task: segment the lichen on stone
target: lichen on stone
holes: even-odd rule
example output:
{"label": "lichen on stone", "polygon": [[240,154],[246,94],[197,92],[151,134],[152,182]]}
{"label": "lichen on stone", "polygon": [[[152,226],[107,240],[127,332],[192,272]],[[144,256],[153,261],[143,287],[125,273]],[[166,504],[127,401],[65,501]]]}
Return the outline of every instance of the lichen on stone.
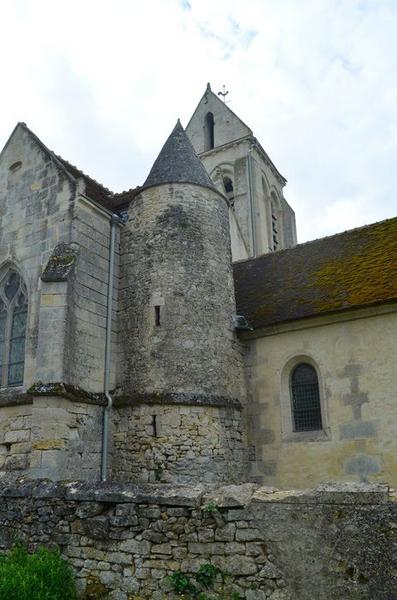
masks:
{"label": "lichen on stone", "polygon": [[77,251],[70,245],[63,242],[57,244],[52,253],[49,259],[41,277],[42,281],[47,282],[58,282],[67,281],[70,274],[73,269],[77,256]]}
{"label": "lichen on stone", "polygon": [[81,402],[89,404],[106,405],[107,401],[103,393],[95,393],[89,392],[77,386],[75,386],[62,382],[53,382],[43,383],[39,381],[33,384],[29,389],[27,393],[33,396],[58,396],[66,398],[75,402]]}

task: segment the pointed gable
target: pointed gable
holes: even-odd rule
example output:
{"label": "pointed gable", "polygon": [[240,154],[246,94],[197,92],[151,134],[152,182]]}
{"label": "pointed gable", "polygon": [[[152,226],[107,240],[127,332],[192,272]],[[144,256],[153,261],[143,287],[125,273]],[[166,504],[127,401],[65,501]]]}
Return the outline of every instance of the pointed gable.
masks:
{"label": "pointed gable", "polygon": [[217,191],[214,185],[197,155],[178,118],[178,122],[165,143],[156,160],[143,186],[143,189],[154,186],[166,183],[192,183],[213,189]]}
{"label": "pointed gable", "polygon": [[213,121],[213,147],[218,147],[249,135],[252,135],[252,131],[217,95],[213,93],[209,83],[205,92],[193,114],[186,128],[186,132],[193,145],[196,152],[200,154],[211,149],[210,136],[211,121]]}

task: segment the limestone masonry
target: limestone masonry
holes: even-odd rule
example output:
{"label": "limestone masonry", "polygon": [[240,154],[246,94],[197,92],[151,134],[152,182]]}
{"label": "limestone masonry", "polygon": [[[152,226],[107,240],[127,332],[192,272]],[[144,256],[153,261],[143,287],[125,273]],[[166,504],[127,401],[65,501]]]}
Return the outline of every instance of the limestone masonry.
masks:
{"label": "limestone masonry", "polygon": [[[249,127],[214,94],[208,85],[185,130],[178,120],[142,186],[115,194],[48,149],[24,123],[18,123],[0,155],[0,543],[6,549],[21,537],[30,544],[58,544],[76,569],[81,591],[104,593],[115,600],[172,597],[168,576],[181,570],[192,575],[207,561],[231,574],[230,584],[241,598],[278,600],[397,599],[392,547],[396,542],[395,498],[385,483],[397,486],[397,218],[298,245],[294,213],[284,196],[285,180]],[[316,486],[313,492],[286,492]]]}
{"label": "limestone masonry", "polygon": [[[1,548],[8,548],[15,539],[25,540],[31,549],[40,544],[58,545],[75,569],[80,593],[87,593],[89,598],[104,597],[115,600],[161,600],[180,597],[173,594],[168,575],[180,571],[193,579],[201,565],[212,564],[228,575],[226,599],[232,598],[232,592],[247,600],[392,600],[396,599],[395,534],[397,526],[396,498],[385,486],[369,484],[324,485],[311,492],[280,492],[250,484],[212,488],[196,486],[90,484],[78,482],[52,484],[47,482],[20,481],[0,487]],[[213,512],[207,510],[212,506],[218,507]]]}

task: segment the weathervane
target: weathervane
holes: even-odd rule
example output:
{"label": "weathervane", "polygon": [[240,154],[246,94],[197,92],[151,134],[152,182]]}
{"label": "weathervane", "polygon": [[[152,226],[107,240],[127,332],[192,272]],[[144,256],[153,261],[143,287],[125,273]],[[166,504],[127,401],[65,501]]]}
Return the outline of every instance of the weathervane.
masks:
{"label": "weathervane", "polygon": [[221,91],[218,92],[218,95],[223,97],[223,100],[225,104],[226,102],[226,96],[229,92],[230,91],[225,91],[225,85],[223,85],[223,92]]}

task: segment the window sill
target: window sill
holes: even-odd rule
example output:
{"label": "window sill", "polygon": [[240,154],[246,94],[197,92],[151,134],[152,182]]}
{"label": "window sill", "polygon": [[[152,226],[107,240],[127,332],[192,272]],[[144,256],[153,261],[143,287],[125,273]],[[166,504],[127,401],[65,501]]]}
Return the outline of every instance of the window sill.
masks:
{"label": "window sill", "polygon": [[291,431],[282,435],[282,443],[308,442],[322,442],[331,440],[331,433],[329,429],[325,430],[324,429],[317,431],[305,431],[295,432]]}

